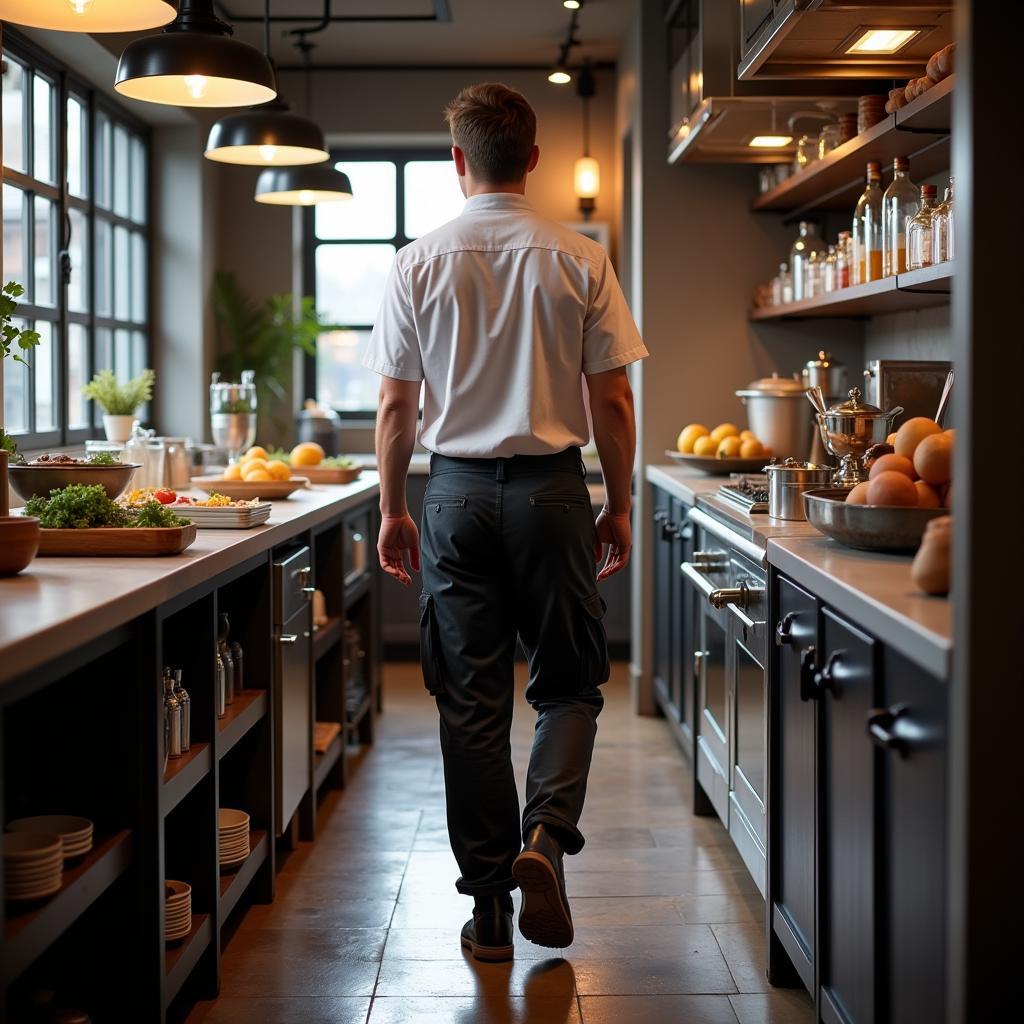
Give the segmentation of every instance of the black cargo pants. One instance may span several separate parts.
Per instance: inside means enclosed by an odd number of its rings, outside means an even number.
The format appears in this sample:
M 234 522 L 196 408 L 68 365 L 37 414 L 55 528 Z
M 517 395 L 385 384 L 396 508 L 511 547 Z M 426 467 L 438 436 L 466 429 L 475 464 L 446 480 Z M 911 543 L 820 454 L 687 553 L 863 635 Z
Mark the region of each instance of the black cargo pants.
M 527 833 L 543 822 L 570 855 L 579 852 L 585 842 L 577 826 L 582 811 L 602 697 L 598 686 L 609 678 L 609 662 L 602 618 L 605 605 L 595 585 L 595 523 L 579 449 L 571 448 L 557 454 L 496 459 L 463 459 L 432 455 L 421 528 L 423 594 L 420 601 L 421 657 L 426 687 L 438 702 L 450 842 L 462 875 L 455 885 L 464 894 L 483 895 L 515 889 L 511 868 Z M 517 633 L 528 657 L 529 681 L 525 696 L 538 715 L 526 783 L 526 804 L 520 825 L 518 794 L 511 761 L 510 732 L 514 700 L 513 665 Z

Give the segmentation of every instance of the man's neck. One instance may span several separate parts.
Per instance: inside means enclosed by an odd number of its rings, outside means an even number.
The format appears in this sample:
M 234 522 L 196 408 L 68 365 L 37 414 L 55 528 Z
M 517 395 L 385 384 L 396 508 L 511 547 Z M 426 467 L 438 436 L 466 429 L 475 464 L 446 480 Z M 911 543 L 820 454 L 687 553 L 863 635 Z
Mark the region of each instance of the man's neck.
M 466 198 L 488 194 L 509 194 L 525 196 L 526 187 L 524 183 L 498 184 L 487 182 L 466 182 Z

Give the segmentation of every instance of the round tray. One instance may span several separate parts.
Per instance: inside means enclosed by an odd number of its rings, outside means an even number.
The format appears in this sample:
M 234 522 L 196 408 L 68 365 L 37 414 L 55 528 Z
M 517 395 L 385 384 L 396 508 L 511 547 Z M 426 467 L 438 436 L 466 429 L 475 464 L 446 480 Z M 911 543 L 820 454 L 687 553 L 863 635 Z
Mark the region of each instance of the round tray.
M 918 548 L 929 520 L 951 514 L 947 508 L 929 509 L 848 504 L 845 499 L 849 489 L 837 488 L 822 488 L 804 492 L 804 502 L 807 521 L 825 535 L 848 547 L 873 551 L 912 552 Z
M 727 476 L 733 473 L 760 473 L 769 461 L 764 457 L 759 457 L 755 459 L 747 459 L 738 457 L 724 458 L 719 458 L 715 456 L 701 456 L 679 453 L 678 451 L 666 450 L 666 455 L 681 465 L 685 465 L 715 476 Z
M 295 475 L 288 480 L 281 481 L 277 480 L 248 482 L 209 476 L 198 476 L 191 479 L 191 485 L 207 493 L 218 493 L 230 498 L 249 500 L 256 498 L 271 500 L 286 498 L 296 491 L 309 485 L 309 478 Z

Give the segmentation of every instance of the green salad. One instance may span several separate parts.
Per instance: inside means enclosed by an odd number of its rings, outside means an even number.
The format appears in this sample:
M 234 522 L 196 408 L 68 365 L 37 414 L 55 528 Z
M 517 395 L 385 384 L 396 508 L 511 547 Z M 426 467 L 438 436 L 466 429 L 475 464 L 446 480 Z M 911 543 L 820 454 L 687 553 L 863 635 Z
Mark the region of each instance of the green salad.
M 111 500 L 102 486 L 77 484 L 51 491 L 48 499 L 37 495 L 26 503 L 26 514 L 39 518 L 41 527 L 49 529 L 76 529 L 109 527 L 132 528 L 162 528 L 187 526 L 188 521 L 179 517 L 166 506 L 152 500 L 138 506 L 124 507 Z

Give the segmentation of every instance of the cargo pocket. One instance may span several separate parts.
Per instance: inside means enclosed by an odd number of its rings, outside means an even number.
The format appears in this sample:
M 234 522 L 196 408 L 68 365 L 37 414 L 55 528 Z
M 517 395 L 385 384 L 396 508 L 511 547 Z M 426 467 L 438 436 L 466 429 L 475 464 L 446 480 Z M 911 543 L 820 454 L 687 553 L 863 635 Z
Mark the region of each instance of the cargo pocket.
M 610 666 L 606 635 L 602 620 L 606 607 L 605 600 L 596 592 L 583 599 L 582 605 L 580 645 L 581 651 L 581 691 L 587 691 L 607 681 L 610 674 Z
M 421 665 L 425 686 L 428 693 L 435 696 L 444 692 L 444 686 L 440 655 L 440 649 L 435 607 L 433 596 L 422 591 L 419 600 L 420 636 L 420 651 Z

